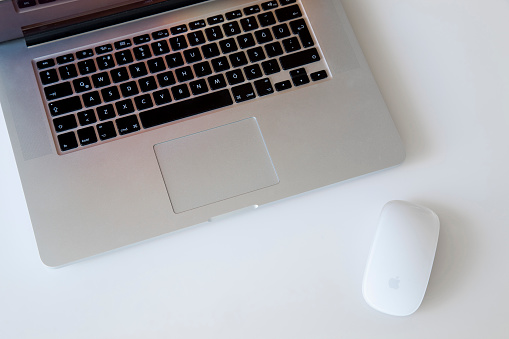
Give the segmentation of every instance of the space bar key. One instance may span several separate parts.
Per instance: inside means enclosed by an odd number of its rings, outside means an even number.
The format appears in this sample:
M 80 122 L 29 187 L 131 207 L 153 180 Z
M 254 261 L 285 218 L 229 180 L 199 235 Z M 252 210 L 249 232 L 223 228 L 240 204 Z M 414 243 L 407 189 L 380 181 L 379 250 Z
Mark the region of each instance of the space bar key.
M 232 98 L 229 90 L 225 89 L 220 91 L 214 92 L 187 100 L 159 107 L 139 113 L 141 123 L 144 128 L 148 128 L 153 127 L 188 117 L 216 109 L 228 106 L 233 104 Z

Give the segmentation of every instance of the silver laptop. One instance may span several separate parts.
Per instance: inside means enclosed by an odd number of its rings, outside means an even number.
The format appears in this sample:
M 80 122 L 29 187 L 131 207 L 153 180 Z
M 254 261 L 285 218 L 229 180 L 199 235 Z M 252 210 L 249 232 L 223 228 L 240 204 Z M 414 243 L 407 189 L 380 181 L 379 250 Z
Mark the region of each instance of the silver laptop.
M 0 0 L 0 98 L 42 261 L 49 266 L 59 266 L 190 226 L 242 209 L 269 203 L 290 196 L 399 164 L 405 158 L 402 143 L 378 88 L 359 47 L 339 0 L 218 0 L 214 1 L 196 0 Z

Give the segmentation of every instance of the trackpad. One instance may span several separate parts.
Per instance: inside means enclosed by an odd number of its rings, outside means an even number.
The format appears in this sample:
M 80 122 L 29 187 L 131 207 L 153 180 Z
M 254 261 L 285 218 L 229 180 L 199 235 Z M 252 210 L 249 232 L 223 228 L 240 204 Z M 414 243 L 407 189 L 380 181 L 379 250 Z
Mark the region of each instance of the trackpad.
M 179 213 L 277 184 L 279 180 L 266 146 L 257 121 L 254 117 L 158 144 L 154 146 L 155 151 L 168 193 L 175 213 Z

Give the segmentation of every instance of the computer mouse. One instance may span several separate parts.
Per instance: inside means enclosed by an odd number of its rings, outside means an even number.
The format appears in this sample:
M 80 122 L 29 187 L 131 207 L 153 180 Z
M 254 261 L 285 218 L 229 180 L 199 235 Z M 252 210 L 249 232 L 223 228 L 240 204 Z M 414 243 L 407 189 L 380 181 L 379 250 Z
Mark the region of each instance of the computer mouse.
M 404 201 L 389 201 L 382 209 L 375 237 L 365 270 L 362 290 L 365 301 L 373 308 L 381 312 L 396 316 L 406 316 L 415 312 L 420 306 L 426 291 L 434 260 L 439 234 L 440 224 L 438 216 L 429 208 Z

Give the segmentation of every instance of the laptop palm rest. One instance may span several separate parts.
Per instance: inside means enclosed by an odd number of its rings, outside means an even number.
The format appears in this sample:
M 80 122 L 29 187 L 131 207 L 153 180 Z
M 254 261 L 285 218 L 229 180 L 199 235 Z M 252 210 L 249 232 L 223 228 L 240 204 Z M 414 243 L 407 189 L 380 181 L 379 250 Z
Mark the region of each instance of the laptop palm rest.
M 256 119 L 250 118 L 158 144 L 153 146 L 175 214 L 180 213 L 203 206 L 277 184 L 279 180 Z

